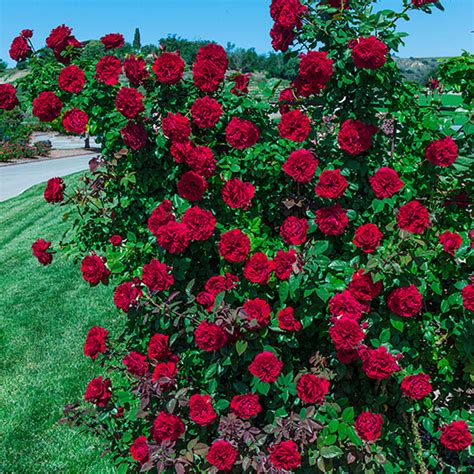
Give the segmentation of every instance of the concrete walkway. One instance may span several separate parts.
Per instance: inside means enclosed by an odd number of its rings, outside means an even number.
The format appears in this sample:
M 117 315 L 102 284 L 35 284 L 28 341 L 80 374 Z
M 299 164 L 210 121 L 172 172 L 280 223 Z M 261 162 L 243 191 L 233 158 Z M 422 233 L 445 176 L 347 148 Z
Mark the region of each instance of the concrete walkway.
M 85 155 L 19 164 L 8 166 L 0 167 L 0 201 L 4 201 L 20 194 L 32 186 L 39 183 L 44 182 L 53 177 L 60 177 L 80 171 L 88 169 L 88 164 L 91 158 L 98 155 L 97 152 Z

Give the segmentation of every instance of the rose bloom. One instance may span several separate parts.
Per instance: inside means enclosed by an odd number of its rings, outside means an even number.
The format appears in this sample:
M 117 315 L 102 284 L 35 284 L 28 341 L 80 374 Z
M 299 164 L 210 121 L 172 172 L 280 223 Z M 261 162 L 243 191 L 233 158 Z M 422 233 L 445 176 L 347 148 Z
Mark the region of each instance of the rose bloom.
M 164 135 L 171 140 L 180 142 L 187 141 L 189 136 L 191 133 L 191 126 L 188 119 L 184 116 L 179 113 L 174 114 L 170 112 L 163 118 L 162 123 L 162 130 Z
M 260 137 L 260 133 L 257 127 L 253 122 L 235 117 L 233 117 L 228 124 L 226 128 L 226 139 L 228 144 L 234 148 L 239 149 L 245 149 L 251 147 L 257 143 Z
M 67 92 L 73 93 L 77 93 L 81 92 L 83 88 L 86 81 L 84 72 L 80 68 L 75 65 L 71 65 L 63 68 L 60 72 L 58 79 L 58 84 L 59 88 Z
M 292 152 L 286 161 L 282 166 L 282 170 L 295 181 L 301 183 L 309 183 L 313 178 L 318 165 L 318 161 L 310 151 L 304 149 L 300 149 Z
M 390 310 L 395 314 L 402 317 L 411 317 L 420 312 L 423 302 L 422 296 L 414 284 L 409 286 L 402 287 L 392 291 L 387 300 L 387 304 Z
M 142 296 L 142 292 L 135 281 L 129 281 L 121 284 L 116 288 L 114 294 L 113 299 L 115 304 L 117 308 L 122 309 L 127 314 L 131 307 L 138 305 L 138 299 Z
M 461 246 L 462 242 L 462 238 L 459 234 L 450 231 L 446 231 L 439 236 L 439 244 L 443 245 L 443 250 L 453 256 L 455 251 Z
M 197 60 L 193 67 L 193 78 L 195 86 L 202 91 L 206 93 L 212 93 L 216 91 L 224 80 L 226 71 L 219 67 L 219 65 L 210 60 Z
M 298 245 L 302 244 L 306 241 L 307 233 L 309 226 L 308 220 L 304 218 L 298 218 L 293 216 L 289 216 L 285 220 L 280 228 L 280 235 L 285 243 L 289 245 Z
M 169 345 L 169 338 L 167 335 L 156 333 L 150 338 L 148 346 L 148 357 L 152 360 L 158 361 L 162 361 L 168 359 L 171 355 L 171 351 Z
M 109 55 L 101 58 L 96 65 L 96 73 L 95 78 L 100 82 L 104 84 L 112 86 L 118 84 L 119 76 L 122 71 L 122 65 L 121 61 L 117 57 Z
M 51 241 L 46 241 L 43 239 L 37 239 L 32 245 L 32 250 L 33 254 L 38 260 L 41 265 L 50 265 L 53 259 L 53 255 L 48 251 L 51 245 Z
M 271 274 L 273 270 L 273 264 L 264 253 L 259 252 L 254 254 L 249 258 L 245 264 L 243 272 L 245 277 L 246 278 L 253 283 L 260 284 L 267 284 L 270 278 Z
M 386 348 L 384 346 L 380 346 L 376 349 L 368 349 L 364 346 L 360 346 L 359 351 L 359 355 L 362 360 L 362 368 L 368 378 L 379 380 L 383 380 L 389 378 L 392 374 L 401 370 L 396 359 L 392 354 L 388 353 Z
M 328 3 L 331 7 L 340 9 L 343 8 L 349 8 L 348 1 L 349 0 L 327 0 L 327 5 Z
M 427 147 L 425 151 L 425 158 L 431 163 L 438 166 L 442 167 L 446 167 L 451 165 L 456 161 L 458 152 L 458 148 L 456 144 L 450 136 L 431 142 Z
M 340 130 L 339 130 L 337 139 L 340 148 L 352 156 L 355 156 L 364 152 L 370 149 L 372 145 L 373 137 L 377 130 L 375 126 L 366 124 L 358 120 L 349 119 L 342 123 Z
M 186 157 L 186 162 L 189 167 L 194 171 L 202 176 L 206 178 L 210 178 L 214 174 L 216 167 L 216 160 L 213 153 L 211 149 L 205 146 L 196 146 L 190 150 Z
M 158 81 L 170 85 L 178 83 L 182 78 L 185 66 L 185 63 L 178 53 L 163 52 L 155 61 L 152 67 Z
M 249 366 L 249 372 L 263 382 L 268 383 L 274 383 L 277 379 L 283 367 L 283 362 L 278 359 L 276 355 L 268 351 L 264 351 L 264 352 L 257 354 Z
M 117 111 L 121 113 L 125 117 L 129 119 L 135 118 L 138 114 L 144 111 L 144 107 L 142 101 L 143 95 L 137 90 L 133 88 L 126 87 L 122 87 L 118 92 L 116 98 L 115 103 Z
M 296 320 L 294 316 L 294 311 L 292 307 L 287 307 L 278 312 L 277 317 L 279 328 L 285 331 L 291 332 L 295 332 L 300 331 L 302 327 L 300 321 Z
M 328 57 L 326 52 L 309 51 L 308 53 L 300 55 L 299 74 L 294 83 L 294 85 L 299 95 L 307 97 L 313 94 L 318 94 L 321 90 L 325 88 L 327 83 L 330 79 L 334 71 L 333 65 L 333 61 Z
M 81 265 L 81 269 L 82 275 L 85 281 L 89 282 L 92 286 L 96 286 L 99 282 L 106 283 L 111 272 L 106 268 L 104 263 L 104 259 L 98 256 L 94 255 L 90 255 L 83 258 Z
M 100 353 L 104 353 L 106 350 L 106 340 L 109 332 L 103 328 L 98 326 L 93 326 L 88 332 L 86 338 L 84 346 L 84 352 L 85 356 L 90 357 L 93 361 Z
M 140 353 L 134 352 L 132 351 L 122 359 L 123 364 L 127 367 L 127 371 L 131 374 L 137 376 L 143 376 L 147 373 L 148 369 L 148 363 L 146 360 L 146 356 Z
M 218 67 L 224 71 L 228 68 L 228 60 L 226 52 L 224 48 L 220 45 L 214 43 L 210 43 L 201 47 L 198 52 L 196 58 L 197 61 L 211 61 L 215 63 L 217 67 Z
M 442 433 L 440 439 L 441 444 L 446 448 L 450 450 L 459 451 L 463 450 L 469 447 L 472 443 L 472 435 L 466 422 L 462 420 L 460 421 L 454 421 L 448 424 L 443 425 L 440 429 Z
M 68 132 L 73 133 L 78 135 L 82 135 L 86 133 L 88 121 L 88 115 L 83 111 L 77 108 L 73 108 L 66 111 L 63 116 L 62 122 L 64 129 Z
M 159 444 L 163 443 L 165 441 L 175 442 L 185 433 L 185 427 L 183 421 L 178 416 L 161 411 L 154 420 L 152 431 L 152 435 L 155 441 Z
M 416 200 L 413 200 L 400 207 L 396 217 L 398 227 L 401 229 L 414 234 L 422 234 L 428 225 L 429 223 L 429 217 L 428 210 Z
M 71 34 L 73 29 L 63 24 L 51 30 L 49 35 L 46 39 L 46 46 L 52 49 L 57 59 L 62 62 L 68 61 L 60 55 L 66 48 L 70 47 L 77 48 L 81 46 L 81 43 Z
M 216 220 L 212 212 L 208 211 L 197 206 L 186 209 L 181 221 L 188 229 L 191 240 L 196 241 L 204 241 L 209 239 L 214 232 L 216 224 Z
M 142 465 L 149 461 L 149 449 L 147 443 L 147 439 L 145 436 L 141 436 L 136 438 L 134 442 L 130 448 L 130 452 L 134 460 L 139 461 L 141 465 Z
M 280 91 L 278 99 L 279 103 L 279 110 L 281 114 L 285 113 L 291 110 L 291 106 L 293 106 L 296 98 L 294 89 L 291 86 Z
M 233 289 L 239 281 L 239 280 L 236 276 L 231 274 L 227 272 L 224 276 L 220 275 L 211 277 L 205 285 L 206 292 L 207 291 L 215 296 L 221 292 L 225 291 L 229 291 Z
M 311 130 L 310 119 L 304 113 L 299 110 L 293 110 L 283 114 L 278 125 L 280 137 L 297 142 L 304 142 L 308 137 Z
M 295 249 L 292 249 L 288 251 L 279 250 L 273 260 L 274 271 L 277 278 L 281 280 L 288 280 L 293 272 L 293 266 L 296 262 L 297 258 Z
M 272 48 L 276 51 L 286 52 L 293 41 L 295 37 L 295 31 L 291 28 L 286 28 L 276 22 L 270 30 L 270 36 L 272 40 Z
M 345 210 L 338 204 L 329 207 L 316 210 L 316 216 L 315 221 L 319 229 L 323 234 L 337 236 L 342 234 L 346 228 L 349 222 Z
M 180 179 L 177 185 L 178 195 L 183 198 L 192 202 L 196 201 L 201 200 L 208 186 L 206 180 L 201 176 L 193 171 L 190 171 L 183 174 Z
M 423 373 L 418 374 L 404 377 L 401 383 L 401 390 L 404 396 L 417 400 L 422 399 L 429 395 L 432 391 L 432 386 L 430 383 L 430 376 Z
M 84 400 L 88 402 L 92 403 L 100 407 L 105 407 L 111 398 L 111 382 L 109 378 L 105 379 L 101 376 L 91 380 L 88 385 L 84 396 Z
M 323 403 L 325 397 L 329 389 L 330 383 L 327 379 L 311 374 L 304 374 L 298 378 L 296 385 L 297 395 L 300 399 L 306 403 L 315 404 L 315 403 L 319 404 Z
M 118 234 L 114 234 L 111 238 L 110 236 L 109 242 L 114 246 L 119 246 L 121 245 L 123 241 L 122 237 Z
M 152 234 L 156 236 L 159 228 L 169 222 L 176 221 L 175 217 L 172 213 L 172 204 L 170 200 L 165 200 L 157 206 L 152 212 L 150 217 L 147 222 L 148 228 Z
M 206 455 L 206 459 L 209 463 L 220 471 L 231 471 L 237 458 L 238 452 L 228 441 L 222 440 L 214 441 Z
M 211 396 L 207 395 L 195 394 L 189 398 L 190 419 L 194 422 L 201 426 L 205 426 L 211 424 L 216 420 L 217 416 L 215 411 L 212 406 Z
M 170 152 L 174 159 L 178 163 L 182 163 L 186 162 L 188 156 L 194 147 L 193 143 L 189 140 L 182 141 L 184 142 L 173 141 L 170 147 Z
M 270 321 L 270 317 L 271 309 L 269 305 L 266 301 L 259 298 L 248 300 L 244 303 L 243 308 L 247 316 L 247 320 L 250 322 L 256 322 L 256 326 L 254 327 L 251 325 L 250 329 L 257 329 L 263 327 L 268 326 Z
M 471 283 L 463 288 L 461 292 L 462 296 L 463 304 L 464 308 L 470 311 L 474 311 L 474 284 Z
M 150 291 L 163 291 L 167 290 L 170 286 L 174 284 L 174 279 L 172 273 L 172 267 L 165 265 L 167 264 L 162 263 L 156 259 L 152 259 L 150 263 L 143 265 L 142 276 L 142 282 L 148 287 Z
M 9 51 L 10 58 L 17 62 L 25 60 L 28 56 L 28 54 L 32 51 L 26 40 L 21 36 L 17 36 L 12 42 Z
M 404 185 L 404 183 L 399 177 L 396 171 L 388 167 L 382 167 L 375 172 L 374 175 L 370 176 L 369 179 L 370 184 L 374 193 L 378 199 L 383 199 L 392 197 L 396 193 L 401 190 Z
M 235 229 L 223 233 L 218 244 L 218 249 L 220 256 L 230 263 L 239 263 L 246 260 L 250 251 L 250 239 L 240 229 Z
M 302 5 L 300 0 L 272 0 L 270 7 L 270 14 L 275 23 L 280 24 L 286 28 L 300 28 L 301 24 L 301 18 L 306 9 L 306 7 Z
M 349 364 L 358 360 L 359 356 L 357 350 L 355 349 L 347 350 L 341 349 L 336 352 L 336 356 L 339 361 L 344 364 Z
M 245 419 L 249 419 L 255 416 L 260 413 L 262 408 L 259 401 L 259 395 L 252 393 L 247 394 L 234 396 L 231 400 L 230 405 L 230 411 L 240 418 Z
M 248 88 L 251 76 L 251 75 L 252 74 L 249 73 L 245 74 L 238 74 L 233 78 L 234 84 L 230 92 L 235 95 L 239 96 L 248 94 L 249 91 Z
M 146 69 L 146 64 L 145 60 L 141 57 L 136 57 L 133 53 L 129 57 L 124 60 L 124 71 L 126 76 L 130 82 L 132 86 L 136 87 L 143 83 L 144 79 L 145 79 L 150 75 Z
M 383 66 L 387 59 L 388 49 L 385 44 L 374 36 L 371 36 L 367 38 L 360 37 L 352 48 L 352 59 L 356 68 L 374 70 Z
M 249 182 L 244 182 L 237 178 L 232 178 L 224 184 L 222 191 L 222 200 L 230 207 L 236 209 L 248 209 L 250 206 L 255 193 L 255 187 Z
M 156 230 L 156 236 L 158 245 L 170 253 L 179 254 L 184 252 L 188 246 L 191 238 L 189 230 L 185 224 L 172 221 L 170 221 Z
M 204 320 L 200 322 L 194 332 L 194 337 L 196 345 L 201 349 L 207 352 L 213 352 L 219 350 L 227 344 L 228 338 L 226 331 L 221 326 Z
M 356 431 L 358 436 L 363 440 L 369 442 L 377 440 L 381 435 L 381 430 L 384 423 L 382 416 L 379 414 L 375 414 L 367 411 L 360 414 L 356 419 L 354 423 L 354 427 Z
M 121 48 L 124 44 L 124 38 L 122 34 L 118 33 L 110 33 L 100 38 L 100 40 L 106 49 L 116 49 Z
M 12 110 L 19 103 L 16 94 L 16 89 L 10 84 L 0 84 L 0 110 Z
M 33 107 L 32 112 L 34 116 L 38 118 L 42 122 L 50 122 L 54 120 L 60 116 L 63 105 L 61 101 L 54 92 L 47 91 L 45 92 L 41 92 L 38 96 L 33 102 Z
M 366 253 L 373 253 L 380 244 L 383 237 L 383 235 L 375 224 L 366 224 L 359 226 L 356 230 L 353 240 L 354 245 L 362 249 Z
M 287 471 L 296 470 L 301 464 L 301 456 L 299 452 L 297 444 L 291 440 L 283 441 L 279 443 L 272 446 L 270 452 L 269 458 L 272 465 L 279 469 L 283 469 Z
M 333 325 L 329 330 L 329 335 L 337 350 L 344 350 L 348 351 L 353 349 L 365 338 L 365 334 L 356 320 L 342 316 L 342 317 L 335 319 Z
M 120 132 L 123 138 L 125 145 L 135 151 L 139 150 L 145 146 L 147 141 L 148 136 L 144 126 L 140 123 L 129 121 L 125 127 L 121 128 Z
M 326 170 L 322 172 L 319 178 L 318 182 L 315 187 L 315 191 L 318 196 L 322 198 L 335 199 L 341 197 L 344 193 L 348 186 L 346 178 L 342 176 L 339 169 L 334 170 Z
M 329 305 L 330 313 L 335 317 L 343 316 L 357 321 L 362 317 L 363 307 L 354 297 L 349 290 L 345 290 L 340 293 L 336 293 L 329 301 Z
M 214 127 L 221 117 L 223 110 L 218 101 L 208 96 L 196 99 L 191 108 L 192 121 L 198 128 L 205 129 Z
M 375 284 L 370 273 L 365 273 L 364 269 L 362 269 L 357 272 L 353 274 L 352 278 L 347 287 L 351 294 L 358 300 L 363 302 L 367 302 L 380 295 L 382 288 L 383 284 L 381 280 L 378 280 Z
M 433 3 L 437 0 L 411 0 L 412 4 L 416 7 L 420 7 L 430 3 Z
M 162 362 L 157 364 L 153 372 L 152 377 L 152 382 L 157 383 L 161 391 L 167 391 L 173 388 L 175 384 L 175 378 L 178 372 L 175 362 L 169 361 L 171 362 Z

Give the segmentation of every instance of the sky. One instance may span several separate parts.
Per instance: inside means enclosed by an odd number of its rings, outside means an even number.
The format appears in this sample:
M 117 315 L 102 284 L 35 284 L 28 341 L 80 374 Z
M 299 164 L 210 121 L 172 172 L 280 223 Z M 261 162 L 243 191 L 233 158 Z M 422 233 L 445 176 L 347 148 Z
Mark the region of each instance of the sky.
M 73 28 L 73 32 L 79 40 L 94 39 L 111 32 L 121 32 L 131 43 L 135 28 L 140 27 L 142 44 L 154 43 L 172 33 L 187 39 L 209 39 L 225 45 L 229 42 L 241 47 L 253 47 L 260 53 L 271 51 L 271 45 L 268 33 L 273 23 L 269 15 L 270 0 L 0 0 L 0 58 L 12 63 L 9 58 L 8 51 L 11 41 L 23 28 L 34 29 L 34 44 L 40 47 L 51 29 L 63 23 Z M 428 15 L 420 11 L 411 11 L 412 21 L 401 23 L 403 30 L 411 34 L 406 40 L 407 45 L 400 52 L 401 57 L 451 56 L 459 54 L 463 48 L 473 52 L 474 0 L 441 0 L 445 8 L 445 13 L 433 8 L 433 14 Z M 380 7 L 399 10 L 402 0 L 379 0 Z

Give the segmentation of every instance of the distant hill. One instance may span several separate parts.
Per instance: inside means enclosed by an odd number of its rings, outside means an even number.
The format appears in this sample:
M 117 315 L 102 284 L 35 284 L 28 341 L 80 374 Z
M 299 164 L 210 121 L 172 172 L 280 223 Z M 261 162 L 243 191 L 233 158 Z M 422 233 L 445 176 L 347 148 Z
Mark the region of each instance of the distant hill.
M 435 74 L 440 62 L 443 58 L 430 57 L 426 58 L 395 58 L 398 66 L 402 74 L 409 80 L 421 84 L 426 83 L 427 79 Z

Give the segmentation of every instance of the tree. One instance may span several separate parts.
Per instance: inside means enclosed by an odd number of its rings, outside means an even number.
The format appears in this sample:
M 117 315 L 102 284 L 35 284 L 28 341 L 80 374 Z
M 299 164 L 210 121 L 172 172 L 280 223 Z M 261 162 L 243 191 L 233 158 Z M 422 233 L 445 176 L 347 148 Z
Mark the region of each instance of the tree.
M 133 42 L 133 47 L 136 51 L 140 51 L 141 47 L 141 42 L 140 31 L 138 27 L 135 30 Z

